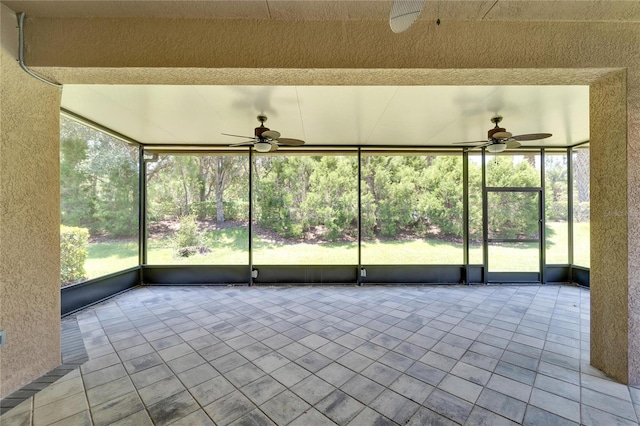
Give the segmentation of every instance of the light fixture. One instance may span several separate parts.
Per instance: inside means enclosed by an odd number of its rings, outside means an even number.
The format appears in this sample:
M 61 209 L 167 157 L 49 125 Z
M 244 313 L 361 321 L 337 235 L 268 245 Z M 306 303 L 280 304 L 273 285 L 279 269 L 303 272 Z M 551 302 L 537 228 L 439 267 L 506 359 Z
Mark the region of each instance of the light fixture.
M 390 27 L 394 33 L 399 33 L 408 29 L 417 19 L 421 12 L 426 0 L 394 0 L 390 14 Z
M 491 153 L 499 153 L 505 150 L 507 146 L 505 142 L 499 142 L 501 143 L 496 143 L 488 145 L 487 147 L 487 151 Z
M 270 142 L 263 140 L 256 142 L 254 145 L 255 150 L 262 153 L 265 153 L 270 151 L 272 147 Z

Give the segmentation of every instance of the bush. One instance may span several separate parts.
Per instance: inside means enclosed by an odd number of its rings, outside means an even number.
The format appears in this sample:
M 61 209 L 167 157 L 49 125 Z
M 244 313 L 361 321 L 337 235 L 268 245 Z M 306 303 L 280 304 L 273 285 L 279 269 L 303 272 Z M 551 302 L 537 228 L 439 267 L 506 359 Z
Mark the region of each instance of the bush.
M 249 204 L 247 200 L 239 200 L 223 201 L 224 208 L 225 220 L 248 220 L 248 216 Z M 215 214 L 212 216 L 215 217 Z
M 207 218 L 216 218 L 216 206 L 215 201 L 193 201 L 190 206 L 190 213 L 195 216 L 199 219 L 203 220 Z
M 63 286 L 87 279 L 87 275 L 84 268 L 85 261 L 87 260 L 87 248 L 89 235 L 89 231 L 85 228 L 69 227 L 61 225 L 60 230 L 61 266 L 60 276 L 61 286 Z
M 566 201 L 558 201 L 549 203 L 548 202 L 546 215 L 548 216 L 545 218 L 549 221 L 558 221 L 563 222 L 567 220 L 568 209 L 568 205 Z
M 207 254 L 212 252 L 212 250 L 205 246 L 191 246 L 189 247 L 185 247 L 179 248 L 176 252 L 176 257 L 189 257 L 198 254 Z
M 184 248 L 182 247 L 200 246 L 202 238 L 201 234 L 198 230 L 195 215 L 191 215 L 187 216 L 180 217 L 180 226 L 175 236 L 175 245 L 177 249 Z

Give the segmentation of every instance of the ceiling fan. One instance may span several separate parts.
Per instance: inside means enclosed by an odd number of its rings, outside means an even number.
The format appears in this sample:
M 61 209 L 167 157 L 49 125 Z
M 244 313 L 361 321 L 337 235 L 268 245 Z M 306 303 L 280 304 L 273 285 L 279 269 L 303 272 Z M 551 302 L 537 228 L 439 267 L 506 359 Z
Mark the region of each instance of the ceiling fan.
M 498 126 L 504 117 L 501 116 L 495 116 L 491 118 L 491 122 L 496 126 L 488 131 L 488 139 L 483 141 L 461 142 L 457 142 L 453 144 L 469 145 L 475 147 L 486 147 L 487 151 L 491 153 L 498 153 L 503 151 L 506 149 L 512 149 L 520 147 L 521 145 L 519 141 L 527 141 L 544 139 L 553 136 L 549 133 L 537 133 L 531 134 L 513 135 L 504 128 Z
M 223 133 L 221 134 L 228 136 L 252 139 L 250 141 L 229 145 L 233 147 L 238 146 L 247 146 L 252 145 L 256 151 L 264 153 L 276 151 L 279 146 L 302 146 L 305 142 L 299 139 L 285 138 L 280 138 L 281 134 L 278 131 L 272 130 L 264 126 L 264 122 L 267 121 L 266 115 L 258 115 L 257 118 L 260 123 L 260 126 L 255 128 L 253 137 L 236 135 Z

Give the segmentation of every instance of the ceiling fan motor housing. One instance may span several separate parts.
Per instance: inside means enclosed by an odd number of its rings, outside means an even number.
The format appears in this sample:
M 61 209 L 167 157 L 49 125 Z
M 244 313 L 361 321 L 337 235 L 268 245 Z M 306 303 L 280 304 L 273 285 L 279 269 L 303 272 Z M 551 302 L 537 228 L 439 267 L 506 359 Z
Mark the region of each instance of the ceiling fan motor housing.
M 505 128 L 495 127 L 488 131 L 488 137 L 489 139 L 493 139 L 493 135 L 499 132 L 506 132 L 506 130 Z
M 266 131 L 270 130 L 270 129 L 262 125 L 260 126 L 255 128 L 254 133 L 257 138 L 262 139 L 262 134 Z

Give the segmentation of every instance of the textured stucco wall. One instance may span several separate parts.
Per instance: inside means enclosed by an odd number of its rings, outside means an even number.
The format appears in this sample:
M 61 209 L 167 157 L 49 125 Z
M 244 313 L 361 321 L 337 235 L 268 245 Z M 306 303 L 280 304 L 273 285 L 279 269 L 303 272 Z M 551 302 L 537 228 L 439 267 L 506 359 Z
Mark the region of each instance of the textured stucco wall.
M 431 21 L 418 22 L 406 33 L 393 34 L 384 21 L 313 22 L 283 21 L 130 18 L 126 19 L 58 19 L 34 18 L 27 21 L 27 63 L 64 83 L 122 83 L 203 84 L 207 83 L 272 84 L 592 84 L 591 116 L 596 158 L 592 187 L 596 199 L 611 204 L 594 206 L 596 213 L 592 252 L 592 308 L 595 315 L 592 324 L 594 364 L 618 380 L 640 384 L 640 215 L 640 94 L 640 23 L 515 22 L 445 21 L 438 27 Z M 612 145 L 619 149 L 614 152 L 606 151 Z M 610 141 L 611 124 L 615 137 Z
M 639 23 L 589 23 L 445 21 L 438 27 L 432 22 L 419 22 L 402 34 L 393 34 L 385 21 L 295 21 L 151 19 L 147 18 L 103 19 L 78 18 L 66 23 L 64 19 L 32 18 L 27 25 L 28 40 L 39 40 L 27 44 L 27 60 L 33 66 L 109 67 L 282 68 L 428 68 L 445 69 L 468 68 L 576 68 L 613 67 L 635 61 L 640 52 Z
M 590 88 L 590 127 L 591 221 L 591 280 L 594 284 L 591 288 L 591 330 L 591 361 L 594 366 L 607 370 L 610 375 L 617 378 L 624 378 L 628 374 L 629 360 L 618 353 L 621 348 L 631 347 L 629 323 L 621 320 L 629 316 L 628 289 L 619 283 L 627 282 L 629 245 L 628 240 L 627 194 L 626 179 L 627 175 L 626 76 L 624 72 L 620 72 L 592 84 Z
M 0 328 L 7 331 L 7 343 L 0 351 L 0 398 L 59 365 L 60 359 L 59 227 L 59 113 L 60 91 L 37 81 L 24 73 L 17 64 L 14 57 L 3 46 L 0 50 Z M 0 13 L 4 15 L 7 11 L 3 9 Z
M 627 268 L 628 274 L 628 340 L 629 372 L 630 382 L 636 385 L 640 385 L 640 73 L 636 66 L 633 73 L 627 73 L 627 102 L 626 106 L 627 122 L 627 156 L 626 160 L 627 168 L 627 180 L 628 246 Z M 640 60 L 638 55 L 635 59 Z

